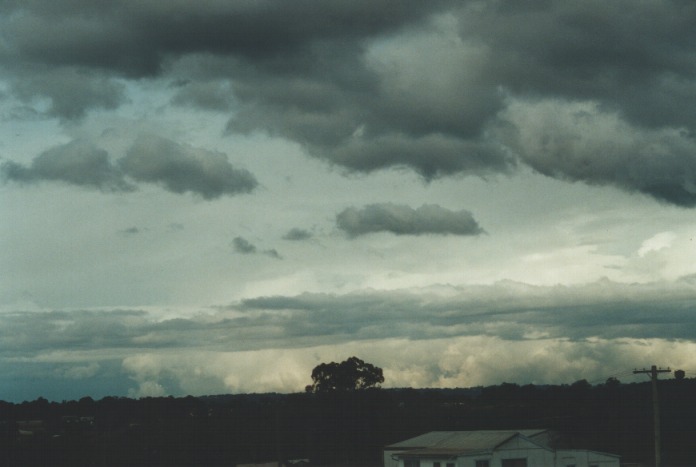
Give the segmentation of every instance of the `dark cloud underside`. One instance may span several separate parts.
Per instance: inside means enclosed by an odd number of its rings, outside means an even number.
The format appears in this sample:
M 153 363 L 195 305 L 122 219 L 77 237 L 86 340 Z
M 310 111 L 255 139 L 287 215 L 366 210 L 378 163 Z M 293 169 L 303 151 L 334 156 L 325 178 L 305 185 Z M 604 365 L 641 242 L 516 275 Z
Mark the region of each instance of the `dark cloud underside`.
M 650 0 L 517 2 L 504 0 L 473 2 L 267 1 L 249 2 L 124 0 L 109 2 L 39 0 L 31 2 L 6 2 L 0 7 L 3 50 L 0 56 L 13 93 L 29 105 L 36 96 L 50 99 L 49 114 L 65 120 L 79 119 L 92 108 L 113 109 L 124 100 L 121 79 L 164 77 L 183 85 L 174 98 L 174 103 L 232 113 L 226 129 L 231 132 L 263 132 L 300 143 L 310 155 L 351 170 L 366 172 L 392 167 L 410 167 L 428 180 L 453 174 L 484 175 L 512 171 L 519 160 L 547 176 L 593 184 L 609 185 L 682 206 L 696 206 L 696 27 L 696 4 L 681 0 Z M 131 154 L 131 175 L 142 180 L 160 183 L 174 192 L 195 191 L 207 198 L 250 189 L 251 179 L 230 171 L 236 181 L 205 186 L 178 173 L 176 168 L 145 170 Z M 620 131 L 613 137 L 593 138 L 600 125 L 560 129 L 558 121 L 577 116 L 577 105 L 594 105 L 590 117 L 602 122 L 615 117 Z M 533 115 L 515 114 L 514 105 L 549 105 L 547 119 L 555 124 L 542 131 L 533 126 Z M 188 155 L 176 160 L 177 167 L 190 167 L 206 176 Z
M 29 102 L 38 97 L 49 98 L 50 104 L 46 113 L 64 120 L 75 120 L 83 118 L 88 110 L 98 108 L 112 110 L 116 108 L 125 101 L 125 89 L 124 85 L 102 74 L 88 70 L 63 67 L 54 68 L 38 67 L 32 67 L 19 73 L 14 88 L 18 97 L 25 102 Z

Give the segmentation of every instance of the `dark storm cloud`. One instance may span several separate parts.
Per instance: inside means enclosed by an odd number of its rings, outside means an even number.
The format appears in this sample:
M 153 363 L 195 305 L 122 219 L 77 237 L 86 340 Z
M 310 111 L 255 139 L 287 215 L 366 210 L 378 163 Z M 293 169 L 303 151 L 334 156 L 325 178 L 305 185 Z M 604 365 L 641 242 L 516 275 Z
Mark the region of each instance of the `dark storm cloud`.
M 626 190 L 641 192 L 663 201 L 690 207 L 696 206 L 696 166 L 693 161 L 696 150 L 696 53 L 696 6 L 692 2 L 657 0 L 637 3 L 630 1 L 604 2 L 594 0 L 583 2 L 560 0 L 545 3 L 489 2 L 481 9 L 465 8 L 460 16 L 461 36 L 486 43 L 494 59 L 487 63 L 485 74 L 499 82 L 510 95 L 526 100 L 529 105 L 544 100 L 557 106 L 546 115 L 547 129 L 530 133 L 524 120 L 534 117 L 523 111 L 513 125 L 517 126 L 518 138 L 511 146 L 522 160 L 546 175 L 593 184 L 613 185 Z M 574 116 L 579 124 L 576 129 L 557 124 L 577 109 L 577 102 L 590 102 L 596 106 L 594 112 L 577 111 Z M 614 135 L 603 135 L 602 124 L 614 126 Z M 622 125 L 616 125 L 606 117 L 611 116 L 621 120 Z M 582 121 L 587 119 L 599 121 L 593 125 Z M 527 144 L 518 145 L 519 140 L 526 140 Z
M 1 58 L 16 94 L 28 102 L 33 95 L 51 98 L 51 113 L 64 119 L 78 118 L 93 107 L 114 108 L 123 98 L 114 74 L 122 79 L 163 76 L 184 84 L 174 99 L 174 103 L 221 111 L 235 108 L 227 129 L 232 132 L 262 131 L 300 143 L 311 156 L 363 173 L 391 167 L 409 167 L 428 179 L 454 174 L 485 175 L 513 170 L 517 159 L 550 176 L 593 184 L 611 185 L 682 206 L 696 206 L 694 155 L 696 141 L 696 4 L 680 0 L 650 0 L 517 2 L 505 0 L 481 2 L 378 2 L 360 1 L 314 2 L 120 1 L 43 1 L 3 3 Z M 578 103 L 593 103 L 599 116 L 613 115 L 625 125 L 622 138 L 633 138 L 630 143 L 605 140 L 589 149 L 570 144 L 557 150 L 530 151 L 530 144 L 499 135 L 502 120 L 524 141 L 574 141 L 555 134 L 529 133 L 524 120 L 509 118 L 509 106 L 519 102 L 554 102 L 562 114 Z
M 614 115 L 602 114 L 596 106 L 583 104 L 561 105 L 554 103 L 527 103 L 513 105 L 504 113 L 516 123 L 517 129 L 503 136 L 511 147 L 532 167 L 540 173 L 560 179 L 615 186 L 631 191 L 639 191 L 660 200 L 682 206 L 696 207 L 696 141 L 684 130 L 662 129 L 645 129 L 638 131 L 622 122 Z
M 21 72 L 14 85 L 15 94 L 22 100 L 29 103 L 36 98 L 49 98 L 50 104 L 46 113 L 64 120 L 75 120 L 84 117 L 87 111 L 94 108 L 115 109 L 125 101 L 124 92 L 124 85 L 90 70 L 78 70 L 71 68 L 47 69 L 43 67 L 39 67 Z
M 696 31 L 693 27 L 696 16 L 696 6 L 692 2 L 677 0 L 653 0 L 642 2 L 623 0 L 613 2 L 560 0 L 545 2 L 518 2 L 507 0 L 486 2 L 482 8 L 464 8 L 460 16 L 461 36 L 476 38 L 489 46 L 496 60 L 490 63 L 488 73 L 514 92 L 527 95 L 557 97 L 573 100 L 594 99 L 619 112 L 632 122 L 649 126 L 687 126 L 693 129 L 696 122 L 696 110 L 693 105 L 696 73 Z
M 125 181 L 122 174 L 118 168 L 111 164 L 107 152 L 86 141 L 76 140 L 67 144 L 55 147 L 44 152 L 35 158 L 28 167 L 11 161 L 3 163 L 1 167 L 3 176 L 8 180 L 23 183 L 33 183 L 41 181 L 59 181 L 74 185 L 99 189 L 106 191 L 129 191 L 135 188 Z
M 234 101 L 232 92 L 229 83 L 222 81 L 209 81 L 211 82 L 191 83 L 186 83 L 173 99 L 173 103 L 177 105 L 198 107 L 199 108 L 208 110 L 229 111 Z
M 223 195 L 232 195 L 251 192 L 257 186 L 257 181 L 251 173 L 245 170 L 233 168 L 224 154 L 179 144 L 167 139 L 151 135 L 139 137 L 128 151 L 125 157 L 118 162 L 124 172 L 137 181 L 161 184 L 166 189 L 175 193 L 193 192 L 208 200 L 217 198 Z
M 415 209 L 408 206 L 385 203 L 368 205 L 360 209 L 352 207 L 346 209 L 337 215 L 336 220 L 338 227 L 352 237 L 378 232 L 389 232 L 399 235 L 423 235 L 428 234 L 451 235 L 478 235 L 484 232 L 473 217 L 471 213 L 465 210 L 457 211 L 451 211 L 436 205 L 424 205 Z
M 176 2 L 172 3 L 123 1 L 96 5 L 90 2 L 70 2 L 57 9 L 54 2 L 37 2 L 29 4 L 13 3 L 6 8 L 22 14 L 8 15 L 3 28 L 6 43 L 5 58 L 9 63 L 118 73 L 125 77 L 157 76 L 172 66 L 181 76 L 179 82 L 190 81 L 175 98 L 173 102 L 224 111 L 232 101 L 227 92 L 233 93 L 239 105 L 228 127 L 232 131 L 262 130 L 300 142 L 315 156 L 361 172 L 396 166 L 411 166 L 428 179 L 456 172 L 483 174 L 507 169 L 510 160 L 500 149 L 483 141 L 480 132 L 503 103 L 494 85 L 475 83 L 476 91 L 463 93 L 465 86 L 437 87 L 437 97 L 414 100 L 413 95 L 424 95 L 422 87 L 410 89 L 406 95 L 391 92 L 392 83 L 385 81 L 366 64 L 364 56 L 369 41 L 420 24 L 448 2 L 401 2 L 397 4 L 377 2 L 234 2 Z M 178 59 L 199 56 L 197 69 L 177 69 Z M 224 65 L 208 67 L 212 56 L 226 60 Z M 450 96 L 454 93 L 468 96 L 458 106 Z M 32 89 L 34 93 L 47 95 L 50 90 Z M 360 127 L 366 129 L 361 136 L 355 136 Z M 230 79 L 230 91 L 223 82 Z
M 407 1 L 396 4 L 363 0 L 322 2 L 303 0 L 290 3 L 279 1 L 243 1 L 239 2 L 201 1 L 194 4 L 185 0 L 175 0 L 164 3 L 156 0 L 119 0 L 105 3 L 86 0 L 73 0 L 58 2 L 51 0 L 39 0 L 31 2 L 10 2 L 3 8 L 8 15 L 3 28 L 7 55 L 12 58 L 41 63 L 58 64 L 113 70 L 127 75 L 148 76 L 160 71 L 163 61 L 169 57 L 198 52 L 238 56 L 272 63 L 281 56 L 302 56 L 315 41 L 356 41 L 394 29 L 417 20 L 443 2 L 429 2 Z

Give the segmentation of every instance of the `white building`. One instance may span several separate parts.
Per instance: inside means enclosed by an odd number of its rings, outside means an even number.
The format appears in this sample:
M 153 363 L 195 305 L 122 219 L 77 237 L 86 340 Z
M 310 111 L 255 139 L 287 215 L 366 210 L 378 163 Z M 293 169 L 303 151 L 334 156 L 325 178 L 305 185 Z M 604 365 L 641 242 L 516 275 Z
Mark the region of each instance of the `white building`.
M 493 430 L 489 431 L 465 431 L 431 432 L 385 447 L 384 452 L 384 467 L 620 467 L 620 460 L 618 455 L 585 450 L 555 450 L 549 447 L 550 436 L 548 430 Z

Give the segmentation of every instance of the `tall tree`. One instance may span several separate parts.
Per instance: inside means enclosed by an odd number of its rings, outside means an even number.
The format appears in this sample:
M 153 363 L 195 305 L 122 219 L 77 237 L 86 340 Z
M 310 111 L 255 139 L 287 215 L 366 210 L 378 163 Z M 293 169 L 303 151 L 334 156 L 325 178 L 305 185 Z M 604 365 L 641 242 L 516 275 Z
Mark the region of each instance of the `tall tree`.
M 306 387 L 307 392 L 352 391 L 373 388 L 379 388 L 380 384 L 384 382 L 384 378 L 382 369 L 353 356 L 340 363 L 322 363 L 314 368 L 311 376 L 314 383 Z

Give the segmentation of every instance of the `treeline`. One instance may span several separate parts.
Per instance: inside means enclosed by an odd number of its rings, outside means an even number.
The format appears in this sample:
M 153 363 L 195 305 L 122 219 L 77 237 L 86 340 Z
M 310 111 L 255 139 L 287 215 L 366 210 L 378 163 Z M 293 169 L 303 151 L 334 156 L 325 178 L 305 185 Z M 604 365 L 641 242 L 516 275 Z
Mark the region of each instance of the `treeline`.
M 509 384 L 469 389 L 385 389 L 312 394 L 257 394 L 175 398 L 171 397 L 134 399 L 109 397 L 96 401 L 86 397 L 78 401 L 50 402 L 42 398 L 17 404 L 0 402 L 0 464 L 11 466 L 125 466 L 129 465 L 210 466 L 306 458 L 316 465 L 339 464 L 381 464 L 381 447 L 428 431 L 541 428 L 549 428 L 564 435 L 558 440 L 559 447 L 586 448 L 619 454 L 629 461 L 651 461 L 653 454 L 652 401 L 650 383 L 621 384 L 614 380 L 593 386 L 583 380 L 570 385 L 541 386 Z M 660 380 L 659 386 L 662 427 L 663 465 L 689 465 L 696 456 L 696 379 Z

